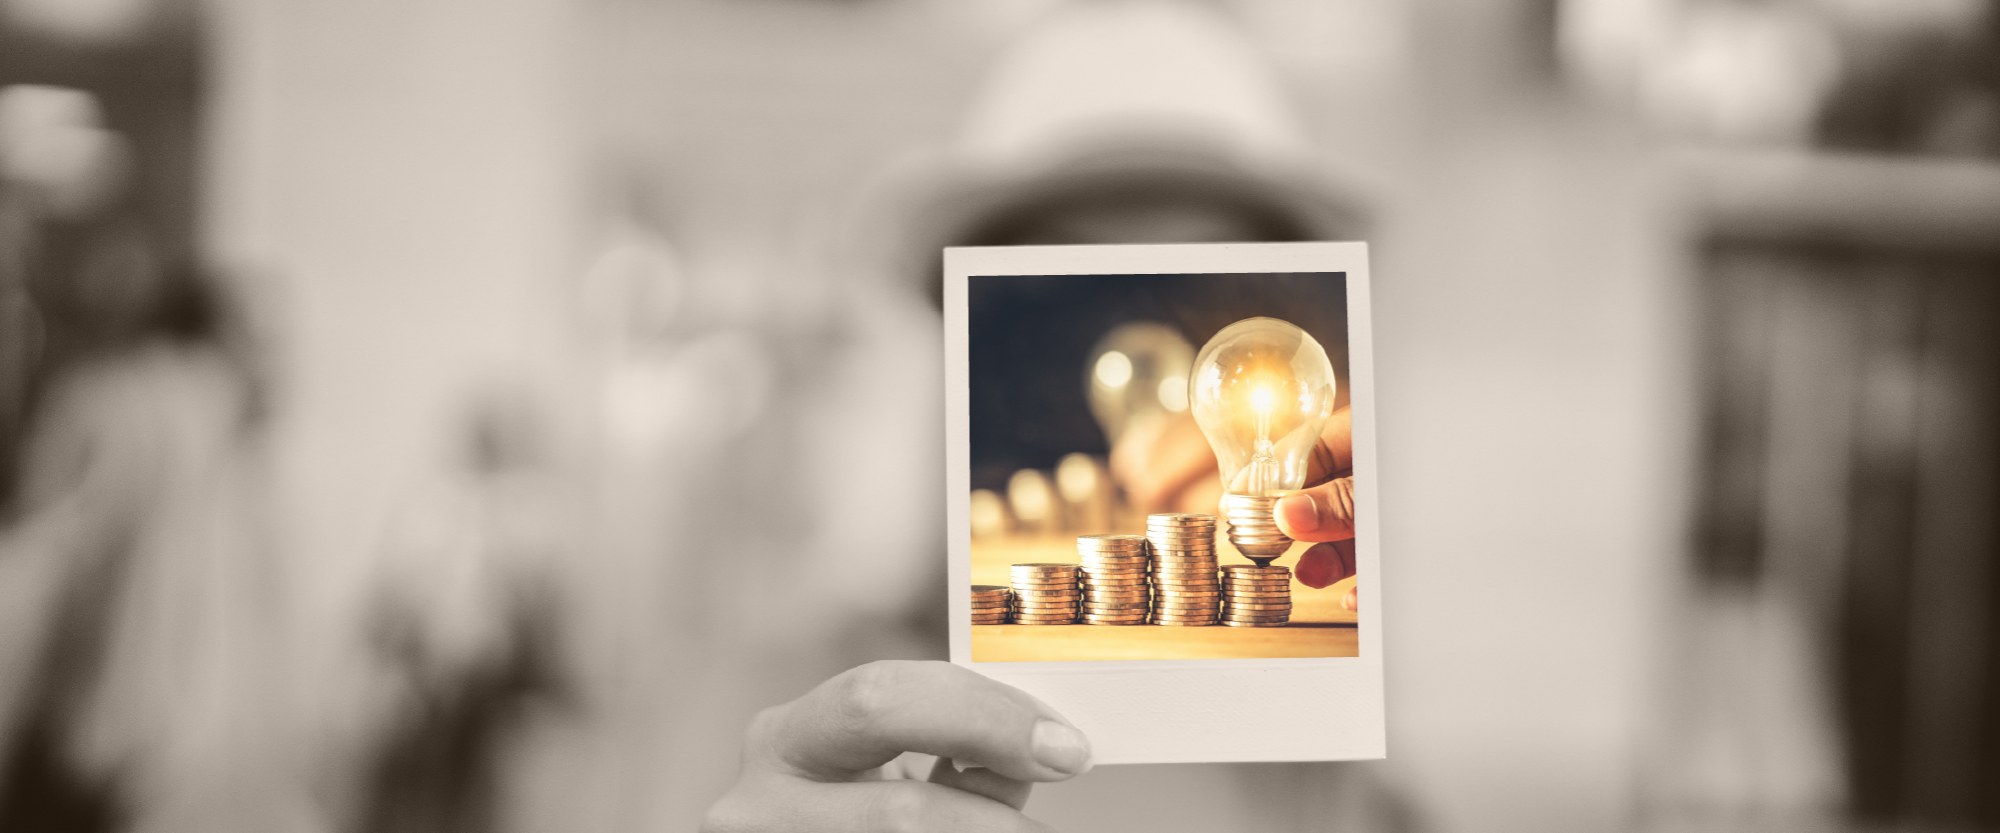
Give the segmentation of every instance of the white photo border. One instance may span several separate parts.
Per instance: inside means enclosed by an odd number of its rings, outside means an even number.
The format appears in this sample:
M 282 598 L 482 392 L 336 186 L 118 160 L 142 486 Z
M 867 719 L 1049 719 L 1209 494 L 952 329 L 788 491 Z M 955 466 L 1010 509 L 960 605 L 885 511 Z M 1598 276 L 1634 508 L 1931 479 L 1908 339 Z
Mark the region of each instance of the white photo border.
M 1382 645 L 1383 573 L 1380 567 L 1373 346 L 1367 249 L 1363 242 L 997 247 L 949 247 L 944 253 L 948 597 L 951 661 L 1040 697 L 1086 732 L 1098 764 L 1375 759 L 1386 757 Z M 1359 653 L 1357 657 L 1111 661 L 974 662 L 970 642 L 970 435 L 967 289 L 971 276 L 1001 276 L 1273 273 L 1346 273 L 1355 478 L 1365 499 L 1356 501 Z

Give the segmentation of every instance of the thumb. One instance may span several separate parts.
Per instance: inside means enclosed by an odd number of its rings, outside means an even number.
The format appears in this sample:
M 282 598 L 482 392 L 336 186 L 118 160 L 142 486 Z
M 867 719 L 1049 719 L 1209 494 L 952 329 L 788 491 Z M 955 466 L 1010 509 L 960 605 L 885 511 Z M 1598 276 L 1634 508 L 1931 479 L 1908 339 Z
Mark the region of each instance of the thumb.
M 1348 476 L 1290 494 L 1279 500 L 1274 509 L 1275 518 L 1282 532 L 1296 540 L 1318 542 L 1346 540 L 1354 537 L 1354 509 L 1353 476 Z

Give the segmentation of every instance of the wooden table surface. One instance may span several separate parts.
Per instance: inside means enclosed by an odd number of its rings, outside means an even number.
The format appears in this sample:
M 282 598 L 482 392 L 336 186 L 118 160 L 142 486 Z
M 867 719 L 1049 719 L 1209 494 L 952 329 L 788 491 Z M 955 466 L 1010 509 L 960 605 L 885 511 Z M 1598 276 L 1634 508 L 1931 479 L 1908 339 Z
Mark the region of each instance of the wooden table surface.
M 1276 628 L 1081 625 L 972 625 L 971 648 L 974 661 L 1140 660 L 1151 659 L 1309 657 L 1346 657 L 1359 655 L 1355 612 L 1342 610 L 1332 590 L 1315 590 L 1292 581 L 1293 610 L 1290 625 Z M 972 545 L 971 583 L 1008 585 L 1011 564 L 1035 562 L 1079 563 L 1074 537 L 975 539 Z M 1222 565 L 1249 563 L 1218 533 L 1218 558 Z M 1306 545 L 1297 544 L 1275 563 L 1292 567 Z

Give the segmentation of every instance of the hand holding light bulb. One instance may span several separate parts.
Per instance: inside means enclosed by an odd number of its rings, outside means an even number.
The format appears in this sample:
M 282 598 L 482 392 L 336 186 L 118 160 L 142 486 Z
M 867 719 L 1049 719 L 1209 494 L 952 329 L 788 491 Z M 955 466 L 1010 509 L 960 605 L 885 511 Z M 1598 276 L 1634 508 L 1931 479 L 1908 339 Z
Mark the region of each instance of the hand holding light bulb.
M 1232 544 L 1240 554 L 1263 566 L 1285 553 L 1294 541 L 1279 528 L 1274 512 L 1277 500 L 1304 486 L 1322 431 L 1334 409 L 1336 381 L 1332 363 L 1318 341 L 1293 323 L 1271 317 L 1252 317 L 1223 327 L 1201 350 L 1189 379 L 1190 399 L 1195 419 L 1216 455 L 1224 493 L 1219 507 Z
M 1328 415 L 1314 440 L 1302 448 L 1304 474 L 1296 488 L 1278 499 L 1273 512 L 1278 530 L 1286 537 L 1315 544 L 1302 553 L 1293 571 L 1301 583 L 1314 588 L 1332 587 L 1346 607 L 1355 608 L 1352 427 L 1350 410 L 1342 406 Z M 1145 511 L 1214 512 L 1223 489 L 1217 474 L 1221 462 L 1191 415 L 1183 415 L 1153 434 L 1122 438 L 1111 454 L 1112 473 L 1136 508 Z M 1246 390 L 1246 408 L 1251 412 L 1250 430 L 1255 431 L 1256 407 L 1247 397 L 1264 398 Z M 1271 395 L 1265 402 L 1272 406 L 1297 404 Z

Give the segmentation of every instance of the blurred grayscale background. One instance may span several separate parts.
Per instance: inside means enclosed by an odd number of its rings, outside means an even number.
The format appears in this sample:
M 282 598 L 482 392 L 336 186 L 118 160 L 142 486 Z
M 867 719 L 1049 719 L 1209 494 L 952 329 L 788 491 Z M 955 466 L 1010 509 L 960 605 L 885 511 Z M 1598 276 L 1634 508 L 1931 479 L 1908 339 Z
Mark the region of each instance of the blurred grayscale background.
M 1383 556 L 1391 758 L 1361 764 L 1119 767 L 1037 792 L 1030 811 L 1064 829 L 1178 831 L 1996 830 L 2000 811 L 2000 16 L 1979 0 L 340 0 L 0 0 L 0 831 L 640 831 L 689 829 L 732 777 L 746 718 L 857 662 L 945 653 L 938 247 L 950 244 L 1368 239 L 1374 256 Z M 1067 419 L 1077 460 L 1023 459 L 974 499 L 980 535 L 1063 535 L 1149 493 L 1106 462 L 1139 422 L 1177 419 L 1176 402 L 1093 392 L 1095 422 Z M 1173 333 L 1141 326 L 1117 342 L 1142 374 L 1186 359 Z

